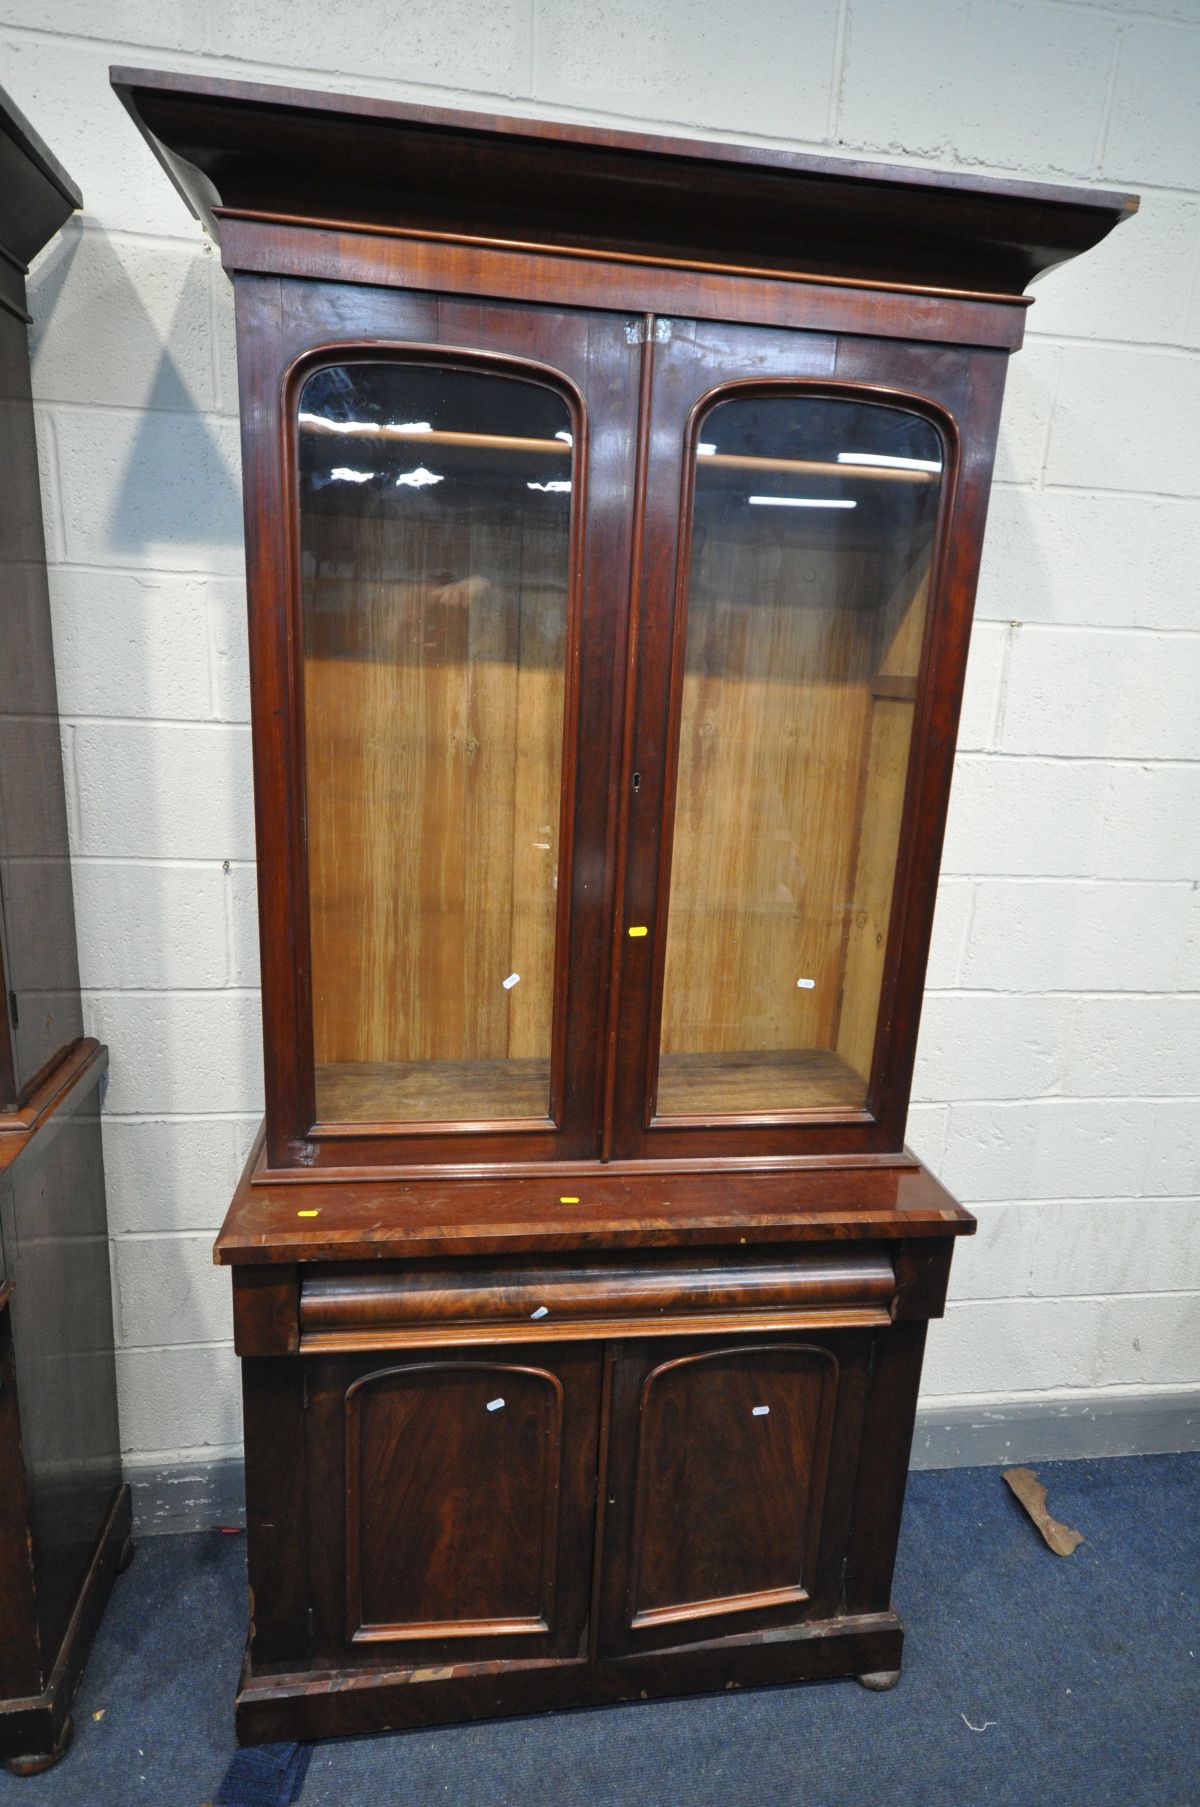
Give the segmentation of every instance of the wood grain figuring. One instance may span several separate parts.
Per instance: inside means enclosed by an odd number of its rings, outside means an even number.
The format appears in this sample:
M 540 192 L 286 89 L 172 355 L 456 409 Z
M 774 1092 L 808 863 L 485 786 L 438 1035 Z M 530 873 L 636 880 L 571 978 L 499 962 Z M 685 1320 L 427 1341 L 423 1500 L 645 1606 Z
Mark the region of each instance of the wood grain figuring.
M 640 1402 L 630 1629 L 673 1623 L 802 1602 L 818 1542 L 838 1364 L 828 1350 L 777 1345 L 742 1347 L 680 1358 L 654 1369 L 644 1383 Z
M 841 978 L 832 1038 L 839 1054 L 860 1074 L 870 1075 L 876 1039 L 904 805 L 929 584 L 928 566 L 922 562 L 915 575 L 910 569 L 900 573 L 880 619 L 861 765 L 862 785 L 855 828 L 854 867 L 849 891 L 852 907 L 846 913 Z
M 849 503 L 845 511 L 747 507 L 745 481 L 730 483 L 725 468 L 786 469 L 791 460 L 723 456 L 698 456 L 690 556 L 656 1115 L 863 1106 L 868 1094 L 913 714 L 895 690 L 914 693 L 925 619 L 932 509 L 887 512 L 881 498 L 859 488 L 857 467 L 807 461 L 839 481 L 767 492 Z M 788 1098 L 786 1064 L 768 1073 L 758 1098 L 750 1065 L 727 1094 L 719 1068 L 678 1081 L 675 1064 L 681 1050 L 833 1050 L 831 1092 L 821 1097 L 818 1066 L 802 1091 Z M 759 414 L 779 437 L 802 430 L 807 406 L 814 434 L 837 434 L 838 405 L 775 400 Z M 697 431 L 726 441 L 748 409 L 736 401 L 707 415 Z M 846 440 L 871 442 L 871 411 L 841 406 Z M 933 472 L 900 472 L 933 494 Z M 922 452 L 934 452 L 933 436 L 920 425 Z M 895 412 L 875 411 L 877 422 L 904 420 Z
M 307 588 L 306 745 L 318 1115 L 331 1120 L 400 1120 L 546 1116 L 554 979 L 566 617 L 567 517 L 560 507 L 549 523 L 516 519 L 516 539 L 496 512 L 467 505 L 450 522 L 305 515 L 305 548 L 316 566 Z M 492 1062 L 479 1087 L 454 1095 L 455 1072 L 432 1074 L 428 1096 L 412 1063 Z M 385 1087 L 379 1065 L 396 1067 Z M 521 1063 L 506 1074 L 505 1056 Z
M 563 1388 L 556 1376 L 544 1370 L 483 1362 L 419 1365 L 380 1371 L 355 1382 L 346 1395 L 347 1481 L 347 1629 L 351 1639 L 372 1641 L 550 1631 L 554 1620 L 555 1541 L 563 1430 Z
M 871 661 L 870 615 L 852 606 L 855 575 L 819 540 L 807 547 L 773 521 L 760 533 L 733 536 L 722 521 L 720 531 L 697 535 L 689 596 L 661 1045 L 663 1054 L 830 1047 L 843 907 L 849 881 L 847 839 L 857 793 L 857 763 L 866 706 L 862 682 Z M 659 1074 L 658 1115 L 669 1116 L 683 1108 L 665 1060 Z M 729 1109 L 716 1073 L 710 1095 L 699 1097 L 695 1075 L 689 1075 L 688 1104 Z M 812 989 L 797 986 L 800 977 L 815 980 Z
M 800 1324 L 888 1323 L 897 1285 L 890 1260 L 880 1248 L 856 1247 L 832 1252 L 754 1251 L 615 1261 L 548 1261 L 541 1266 L 511 1262 L 456 1269 L 412 1265 L 398 1270 L 344 1263 L 305 1274 L 299 1296 L 299 1346 L 302 1352 L 464 1345 L 503 1341 L 552 1342 L 729 1329 L 788 1328 Z
M 704 1116 L 718 1113 L 738 1116 L 764 1112 L 784 1112 L 856 1110 L 864 1103 L 866 1087 L 862 1072 L 830 1050 L 820 1047 L 785 1047 L 766 1050 L 741 1050 L 718 1053 L 664 1054 L 659 1062 L 659 1116 Z M 701 924 L 690 925 L 698 941 Z M 777 966 L 786 955 L 786 949 L 776 955 Z
M 402 1062 L 396 1061 L 321 1063 L 316 1068 L 318 1106 L 324 1123 L 381 1122 L 420 1122 L 432 1124 L 503 1119 L 546 1122 L 550 1079 L 549 1059 L 513 1059 Z

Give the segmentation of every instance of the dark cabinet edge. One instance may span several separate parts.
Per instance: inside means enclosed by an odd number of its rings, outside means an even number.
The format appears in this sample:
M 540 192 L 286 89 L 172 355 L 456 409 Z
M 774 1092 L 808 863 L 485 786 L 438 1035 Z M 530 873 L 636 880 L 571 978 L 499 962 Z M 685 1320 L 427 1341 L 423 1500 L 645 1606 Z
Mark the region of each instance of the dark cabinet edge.
M 217 206 L 309 218 L 340 217 L 346 208 L 345 170 L 371 173 L 353 192 L 356 222 L 421 227 L 469 236 L 480 220 L 496 221 L 496 201 L 504 199 L 502 232 L 515 242 L 605 245 L 614 250 L 746 268 L 767 261 L 783 273 L 802 264 L 811 274 L 861 281 L 877 278 L 881 264 L 895 262 L 902 285 L 1016 297 L 1035 276 L 1096 244 L 1139 205 L 1129 194 L 810 154 L 775 148 L 471 112 L 115 65 L 109 72 L 113 87 L 191 211 L 218 238 Z
M 0 167 L 6 180 L 0 185 L 0 254 L 23 274 L 31 260 L 83 203 L 78 187 L 9 97 L 0 90 Z
M 250 1156 L 213 1251 L 217 1265 L 240 1266 L 419 1258 L 777 1243 L 939 1240 L 975 1232 L 975 1220 L 918 1160 L 776 1169 L 716 1166 L 648 1172 L 623 1171 L 618 1163 L 582 1174 L 577 1167 L 523 1175 L 458 1175 L 306 1182 L 303 1178 L 274 1183 L 260 1179 L 261 1137 Z
M 93 1038 L 85 1037 L 74 1045 L 45 1075 L 20 1111 L 0 1117 L 0 1174 L 6 1173 L 29 1147 L 38 1133 L 50 1122 L 70 1115 L 105 1074 L 108 1067 L 108 1049 Z

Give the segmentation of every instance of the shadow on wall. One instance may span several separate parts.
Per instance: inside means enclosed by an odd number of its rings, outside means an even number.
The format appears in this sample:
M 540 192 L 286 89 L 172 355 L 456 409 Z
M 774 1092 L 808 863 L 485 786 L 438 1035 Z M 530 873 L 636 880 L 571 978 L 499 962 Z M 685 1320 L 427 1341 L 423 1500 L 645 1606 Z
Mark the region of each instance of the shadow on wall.
M 104 400 L 103 414 L 62 395 L 56 424 L 68 557 L 71 561 L 146 561 L 162 569 L 235 572 L 242 566 L 241 500 L 236 422 L 205 410 L 206 398 L 196 394 L 169 348 L 201 333 L 211 338 L 208 260 L 191 255 L 168 328 L 155 320 L 108 237 L 96 229 L 86 232 L 87 281 L 71 280 L 85 236 L 82 219 L 71 220 L 29 280 L 34 366 L 51 318 L 56 341 L 80 348 L 94 362 L 87 400 Z M 147 382 L 145 347 L 158 347 L 157 361 Z

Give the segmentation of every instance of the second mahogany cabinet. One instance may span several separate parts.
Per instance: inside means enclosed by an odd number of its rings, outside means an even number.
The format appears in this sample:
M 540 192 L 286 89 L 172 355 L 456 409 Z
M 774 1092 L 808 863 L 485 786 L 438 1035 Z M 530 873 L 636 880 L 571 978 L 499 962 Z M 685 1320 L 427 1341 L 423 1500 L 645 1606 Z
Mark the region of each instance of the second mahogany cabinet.
M 818 1676 L 897 1680 L 903 1632 L 889 1594 L 926 1327 L 943 1310 L 953 1239 L 974 1224 L 903 1142 L 982 532 L 1007 359 L 1021 341 L 1028 280 L 1103 237 L 1132 206 L 1126 198 L 120 69 L 113 82 L 170 176 L 216 235 L 235 287 L 245 482 L 266 1075 L 265 1127 L 216 1246 L 234 1276 L 235 1342 L 243 1363 L 252 1626 L 237 1708 L 243 1739 L 291 1737 Z

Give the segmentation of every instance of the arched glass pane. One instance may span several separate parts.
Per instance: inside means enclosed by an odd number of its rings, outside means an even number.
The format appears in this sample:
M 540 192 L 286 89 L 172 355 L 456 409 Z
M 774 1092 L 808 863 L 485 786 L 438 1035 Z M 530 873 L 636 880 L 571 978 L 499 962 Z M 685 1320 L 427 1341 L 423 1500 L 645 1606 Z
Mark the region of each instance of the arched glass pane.
M 539 384 L 463 368 L 393 361 L 321 369 L 306 382 L 299 403 L 299 470 L 304 638 L 307 829 L 317 1116 L 320 1121 L 426 1122 L 544 1119 L 549 1114 L 573 447 L 571 415 L 562 396 Z
M 941 439 L 929 423 L 903 410 L 839 399 L 786 395 L 719 402 L 703 420 L 695 464 L 691 557 L 657 1099 L 658 1116 L 860 1109 L 866 1100 L 885 957 L 942 463 Z

